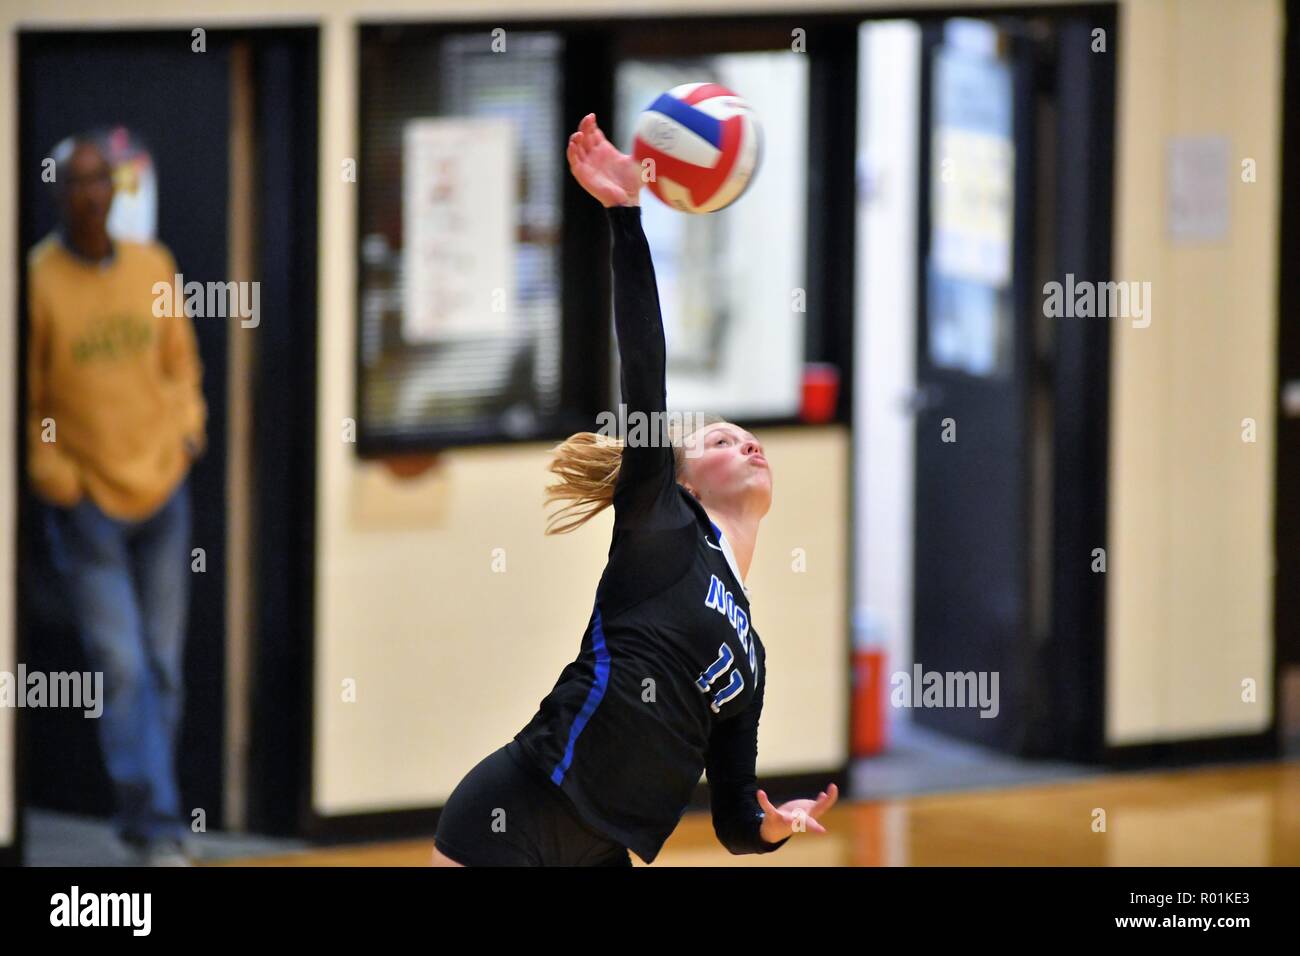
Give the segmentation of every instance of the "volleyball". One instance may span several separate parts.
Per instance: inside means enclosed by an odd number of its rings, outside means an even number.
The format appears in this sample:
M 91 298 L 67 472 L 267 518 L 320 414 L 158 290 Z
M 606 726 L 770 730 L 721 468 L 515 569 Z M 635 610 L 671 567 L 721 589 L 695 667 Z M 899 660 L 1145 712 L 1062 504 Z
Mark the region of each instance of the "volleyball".
M 638 118 L 632 150 L 648 188 L 664 203 L 683 212 L 698 214 L 719 211 L 732 203 L 744 192 L 757 169 L 761 152 L 761 126 L 755 113 L 744 99 L 720 84 L 703 82 L 680 85 L 660 95 Z

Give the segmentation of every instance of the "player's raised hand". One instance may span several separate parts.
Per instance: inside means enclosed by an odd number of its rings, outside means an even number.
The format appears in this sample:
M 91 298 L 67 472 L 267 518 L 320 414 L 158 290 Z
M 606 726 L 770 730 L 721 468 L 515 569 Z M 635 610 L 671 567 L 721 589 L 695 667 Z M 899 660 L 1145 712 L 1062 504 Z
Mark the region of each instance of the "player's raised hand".
M 764 790 L 757 791 L 757 799 L 765 815 L 759 832 L 766 842 L 775 843 L 789 836 L 798 829 L 824 834 L 828 830 L 818 821 L 838 800 L 838 787 L 832 782 L 825 791 L 821 792 L 816 800 L 798 799 L 785 802 L 779 807 L 773 807 Z
M 638 165 L 633 158 L 619 151 L 607 139 L 597 124 L 594 113 L 589 113 L 580 122 L 578 130 L 570 136 L 566 152 L 571 171 L 583 188 L 606 207 L 639 205 L 639 193 L 643 184 Z

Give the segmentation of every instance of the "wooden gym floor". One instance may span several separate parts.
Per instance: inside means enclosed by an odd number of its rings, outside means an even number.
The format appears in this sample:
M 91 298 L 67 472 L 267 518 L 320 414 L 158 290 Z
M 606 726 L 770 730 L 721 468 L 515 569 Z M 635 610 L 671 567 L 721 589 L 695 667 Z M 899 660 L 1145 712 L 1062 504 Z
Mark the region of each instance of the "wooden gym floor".
M 1056 784 L 855 803 L 844 799 L 822 820 L 830 832 L 825 835 L 798 835 L 774 855 L 732 856 L 716 842 L 706 811 L 687 813 L 653 865 L 658 866 L 776 865 L 781 866 L 981 865 L 1255 866 L 1300 865 L 1300 760 L 1243 766 L 1154 773 L 1112 774 L 1094 779 Z M 313 850 L 279 856 L 232 860 L 221 865 L 304 866 L 428 866 L 432 839 Z

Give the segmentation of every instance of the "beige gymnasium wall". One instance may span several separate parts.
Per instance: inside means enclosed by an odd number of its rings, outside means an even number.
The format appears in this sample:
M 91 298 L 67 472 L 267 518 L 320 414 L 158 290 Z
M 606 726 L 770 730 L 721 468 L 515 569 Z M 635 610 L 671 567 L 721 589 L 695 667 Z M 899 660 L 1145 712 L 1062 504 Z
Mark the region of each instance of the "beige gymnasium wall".
M 1152 282 L 1152 322 L 1145 330 L 1116 323 L 1113 358 L 1107 737 L 1112 745 L 1253 732 L 1267 728 L 1272 716 L 1273 629 L 1272 620 L 1278 226 L 1283 15 L 1276 0 L 1142 0 L 1124 5 L 1120 25 L 1119 113 L 1115 242 L 1116 278 Z M 1230 224 L 1226 242 L 1200 246 L 1172 245 L 1166 230 L 1166 140 L 1173 135 L 1221 134 L 1230 140 Z M 1240 162 L 1247 157 L 1257 161 L 1257 182 L 1240 182 Z M 1256 419 L 1257 442 L 1242 442 L 1242 421 Z M 1255 680 L 1258 702 L 1242 702 L 1242 680 Z
M 1278 0 L 1127 0 L 1121 6 L 1116 277 L 1154 281 L 1157 313 L 1147 339 L 1118 333 L 1115 347 L 1108 728 L 1112 743 L 1262 727 L 1268 712 L 1273 377 L 1281 14 Z M 438 802 L 472 760 L 518 727 L 576 648 L 605 550 L 600 526 L 561 540 L 540 537 L 544 447 L 487 448 L 450 454 L 443 488 L 397 487 L 353 460 L 339 438 L 339 422 L 352 408 L 355 194 L 336 174 L 342 158 L 355 155 L 355 24 L 362 20 L 663 13 L 711 10 L 924 9 L 953 2 L 822 4 L 672 0 L 493 3 L 426 0 L 283 0 L 269 12 L 262 0 L 192 0 L 181 12 L 172 0 L 128 0 L 107 9 L 97 0 L 8 0 L 0 10 L 0 75 L 15 76 L 16 27 L 209 27 L 307 22 L 322 27 L 320 306 L 321 333 L 317 691 L 337 699 L 342 678 L 357 678 L 356 704 L 322 706 L 316 716 L 316 805 L 323 814 Z M 761 738 L 760 771 L 776 772 L 837 762 L 846 753 L 842 573 L 834 566 L 847 554 L 846 437 L 834 428 L 769 435 L 779 502 L 766 524 L 754 577 L 756 622 L 772 654 L 773 677 Z M 1172 250 L 1162 232 L 1165 134 L 1225 131 L 1237 152 L 1259 158 L 1260 182 L 1234 191 L 1232 232 L 1226 249 Z M 0 445 L 0 658 L 0 669 L 12 669 L 14 467 L 11 442 Z M 0 181 L 0 298 L 10 331 L 16 323 L 15 175 Z M 0 713 L 0 843 L 10 814 L 11 723 Z M 1258 673 L 1262 703 L 1244 713 L 1218 679 Z M 1260 442 L 1240 448 L 1205 431 L 1215 421 L 1231 438 L 1247 414 L 1259 421 Z M 421 511 L 402 527 L 391 527 L 391 509 L 407 493 L 420 499 Z M 0 128 L 17 137 L 16 90 L 0 98 Z M 487 580 L 484 548 L 506 547 L 507 574 Z M 792 547 L 806 547 L 809 571 L 803 578 L 786 570 Z M 16 331 L 0 337 L 0 363 L 15 368 Z M 0 421 L 14 425 L 12 388 L 0 396 Z M 448 552 L 455 556 L 448 581 L 429 571 Z M 817 507 L 784 510 L 797 495 Z

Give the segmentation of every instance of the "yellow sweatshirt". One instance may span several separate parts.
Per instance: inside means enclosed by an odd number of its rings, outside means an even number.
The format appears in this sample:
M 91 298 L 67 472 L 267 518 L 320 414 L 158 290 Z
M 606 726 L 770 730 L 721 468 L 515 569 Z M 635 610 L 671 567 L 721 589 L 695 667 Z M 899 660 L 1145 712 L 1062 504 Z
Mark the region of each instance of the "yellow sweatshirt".
M 28 474 L 36 492 L 51 503 L 71 508 L 87 493 L 106 514 L 134 521 L 150 515 L 168 499 L 192 463 L 186 439 L 195 450 L 205 446 L 206 407 L 201 392 L 202 369 L 191 319 L 178 307 L 179 316 L 154 317 L 154 283 L 172 284 L 176 269 L 173 257 L 162 244 L 114 241 L 114 256 L 102 263 L 91 263 L 70 252 L 55 233 L 34 246 L 27 259 L 30 318 L 28 369 Z

